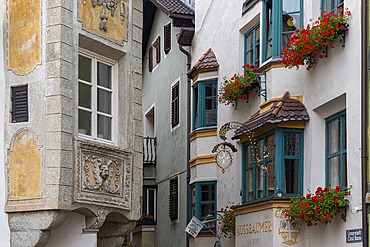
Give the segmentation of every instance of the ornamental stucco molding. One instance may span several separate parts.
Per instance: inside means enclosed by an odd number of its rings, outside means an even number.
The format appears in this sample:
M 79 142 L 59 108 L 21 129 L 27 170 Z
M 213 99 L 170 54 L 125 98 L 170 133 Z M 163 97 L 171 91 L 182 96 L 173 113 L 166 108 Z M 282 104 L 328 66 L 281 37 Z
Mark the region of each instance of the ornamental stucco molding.
M 76 140 L 77 146 L 75 181 L 74 202 L 78 202 L 96 205 L 100 205 L 128 209 L 130 208 L 131 194 L 131 172 L 132 162 L 131 153 L 126 151 L 121 150 L 115 147 L 108 146 L 89 141 Z

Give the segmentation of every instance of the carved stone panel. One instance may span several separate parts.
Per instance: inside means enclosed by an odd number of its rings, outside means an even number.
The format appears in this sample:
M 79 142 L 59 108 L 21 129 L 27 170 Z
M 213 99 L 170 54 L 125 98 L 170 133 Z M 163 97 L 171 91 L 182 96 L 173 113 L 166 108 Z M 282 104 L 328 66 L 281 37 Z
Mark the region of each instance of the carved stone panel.
M 8 168 L 9 190 L 8 198 L 11 200 L 17 200 L 33 198 L 37 198 L 41 196 L 41 151 L 37 144 L 36 138 L 32 132 L 25 129 L 20 129 L 15 135 L 12 141 L 11 147 L 9 151 L 9 164 Z
M 120 207 L 121 208 L 129 209 L 130 202 L 131 180 L 131 154 L 127 152 L 118 149 L 96 144 L 96 143 L 85 141 L 77 141 L 76 177 L 74 201 L 95 204 Z

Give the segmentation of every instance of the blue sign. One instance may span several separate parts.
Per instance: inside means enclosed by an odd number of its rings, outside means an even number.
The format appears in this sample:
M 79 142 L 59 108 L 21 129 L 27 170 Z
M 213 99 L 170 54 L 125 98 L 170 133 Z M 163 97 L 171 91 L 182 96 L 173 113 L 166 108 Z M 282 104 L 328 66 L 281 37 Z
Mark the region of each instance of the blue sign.
M 349 243 L 362 242 L 362 229 L 354 229 L 350 230 L 346 230 L 346 243 Z

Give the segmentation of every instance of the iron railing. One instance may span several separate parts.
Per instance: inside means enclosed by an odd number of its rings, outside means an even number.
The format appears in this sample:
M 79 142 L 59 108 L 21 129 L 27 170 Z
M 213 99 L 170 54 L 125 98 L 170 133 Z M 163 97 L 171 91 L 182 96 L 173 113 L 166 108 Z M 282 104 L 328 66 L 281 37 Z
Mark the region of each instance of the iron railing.
M 155 165 L 156 163 L 156 137 L 143 137 L 143 163 L 144 165 L 151 164 Z

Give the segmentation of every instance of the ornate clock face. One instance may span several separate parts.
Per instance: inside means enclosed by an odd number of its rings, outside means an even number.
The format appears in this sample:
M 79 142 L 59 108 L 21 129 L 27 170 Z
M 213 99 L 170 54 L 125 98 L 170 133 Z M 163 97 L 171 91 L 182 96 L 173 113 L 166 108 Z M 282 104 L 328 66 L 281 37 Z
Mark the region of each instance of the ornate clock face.
M 233 162 L 232 155 L 233 157 L 232 151 L 227 150 L 226 146 L 223 146 L 222 149 L 217 152 L 216 159 L 216 163 L 217 165 L 221 170 L 223 174 L 232 164 Z

